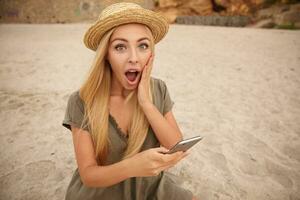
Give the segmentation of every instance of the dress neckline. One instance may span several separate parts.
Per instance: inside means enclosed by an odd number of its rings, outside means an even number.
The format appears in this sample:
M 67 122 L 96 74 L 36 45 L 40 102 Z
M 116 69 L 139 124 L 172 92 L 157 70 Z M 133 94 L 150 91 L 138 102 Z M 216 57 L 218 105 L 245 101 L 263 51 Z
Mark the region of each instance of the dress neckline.
M 115 118 L 109 113 L 109 118 L 110 118 L 112 123 L 116 129 L 118 134 L 123 138 L 126 140 L 128 140 L 128 134 L 124 133 L 120 127 L 119 126 Z

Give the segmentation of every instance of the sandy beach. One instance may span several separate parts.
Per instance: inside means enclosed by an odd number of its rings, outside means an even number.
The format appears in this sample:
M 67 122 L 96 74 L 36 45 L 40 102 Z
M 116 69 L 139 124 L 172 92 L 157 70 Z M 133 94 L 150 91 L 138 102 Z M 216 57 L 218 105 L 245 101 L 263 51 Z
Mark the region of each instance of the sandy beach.
M 185 138 L 200 135 L 205 138 L 192 149 L 190 156 L 168 171 L 176 175 L 173 179 L 186 188 L 190 189 L 199 200 L 300 200 L 300 31 L 255 29 L 247 28 L 230 28 L 203 26 L 171 25 L 168 35 L 156 47 L 156 58 L 152 72 L 153 76 L 165 80 L 174 103 L 173 112 Z M 1 127 L 0 154 L 0 200 L 62 200 L 76 165 L 71 134 L 61 125 L 70 93 L 79 88 L 92 62 L 94 52 L 83 46 L 82 37 L 89 24 L 70 24 L 8 25 L 0 24 L 0 123 Z

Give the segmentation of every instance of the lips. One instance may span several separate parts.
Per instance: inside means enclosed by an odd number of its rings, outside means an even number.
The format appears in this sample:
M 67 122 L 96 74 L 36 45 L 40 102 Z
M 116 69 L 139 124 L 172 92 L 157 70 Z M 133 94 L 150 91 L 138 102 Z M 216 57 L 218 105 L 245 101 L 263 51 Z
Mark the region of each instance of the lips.
M 137 83 L 139 79 L 141 73 L 139 69 L 134 69 L 132 68 L 125 71 L 125 76 L 127 80 L 127 82 L 131 85 L 133 85 Z

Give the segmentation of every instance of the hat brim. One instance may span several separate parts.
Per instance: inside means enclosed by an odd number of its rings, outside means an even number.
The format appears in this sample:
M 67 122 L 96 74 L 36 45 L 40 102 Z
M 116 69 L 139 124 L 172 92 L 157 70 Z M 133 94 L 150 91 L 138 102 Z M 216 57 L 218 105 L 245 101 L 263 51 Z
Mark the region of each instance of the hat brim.
M 145 9 L 130 9 L 115 13 L 104 19 L 98 19 L 95 24 L 92 25 L 87 31 L 84 36 L 84 43 L 87 47 L 95 52 L 103 35 L 109 30 L 117 26 L 130 23 L 138 23 L 143 24 L 149 27 L 153 35 L 155 44 L 159 42 L 167 33 L 169 28 L 169 25 L 166 18 L 158 13 Z

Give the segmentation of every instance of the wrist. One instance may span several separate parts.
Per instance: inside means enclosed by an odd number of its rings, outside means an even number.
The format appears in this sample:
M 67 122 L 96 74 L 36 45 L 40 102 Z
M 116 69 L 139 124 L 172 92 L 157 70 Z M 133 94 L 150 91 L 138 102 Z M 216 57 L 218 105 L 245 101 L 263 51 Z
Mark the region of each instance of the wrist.
M 126 158 L 128 159 L 125 159 L 121 161 L 123 166 L 124 172 L 126 179 L 133 177 L 134 177 L 134 176 L 131 164 L 130 165 L 131 161 L 131 158 Z

